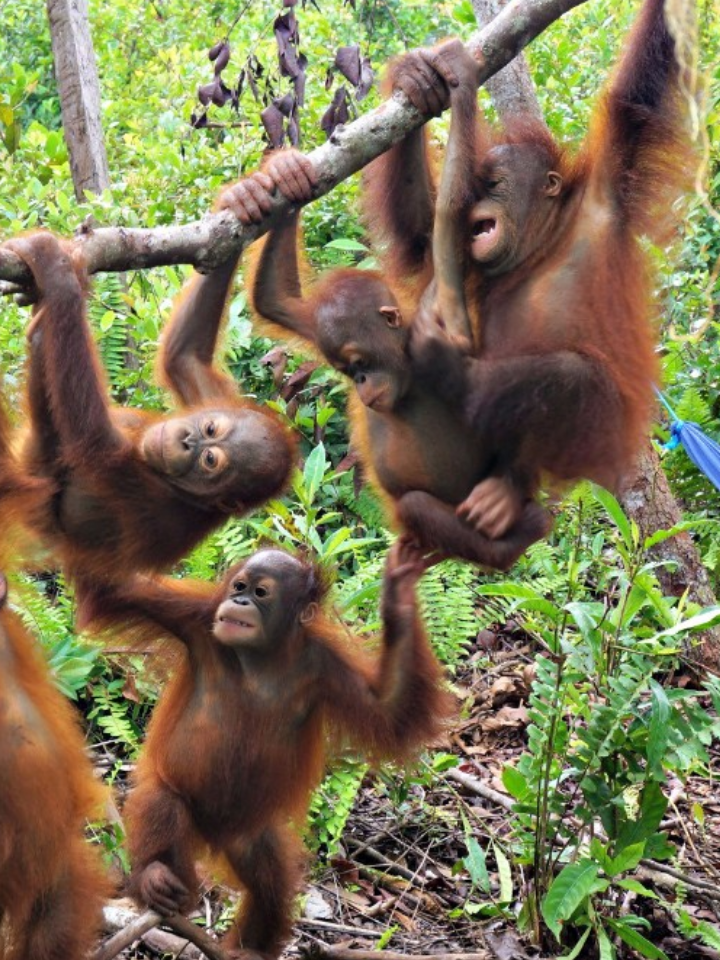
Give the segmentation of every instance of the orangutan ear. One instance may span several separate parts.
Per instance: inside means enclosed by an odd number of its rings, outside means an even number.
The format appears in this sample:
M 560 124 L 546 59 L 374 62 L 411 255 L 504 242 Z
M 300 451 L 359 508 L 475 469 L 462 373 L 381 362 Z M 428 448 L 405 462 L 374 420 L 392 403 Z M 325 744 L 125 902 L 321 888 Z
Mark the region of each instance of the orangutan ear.
M 303 610 L 300 614 L 299 619 L 300 623 L 305 626 L 311 623 L 315 618 L 318 612 L 318 604 L 315 602 L 310 602 Z
M 384 316 L 389 326 L 393 328 L 399 328 L 402 324 L 402 316 L 399 308 L 395 306 L 381 306 L 379 309 L 380 314 Z
M 563 178 L 557 171 L 549 171 L 546 176 L 546 182 L 543 189 L 543 192 L 546 197 L 555 197 L 559 195 L 562 190 L 563 184 Z

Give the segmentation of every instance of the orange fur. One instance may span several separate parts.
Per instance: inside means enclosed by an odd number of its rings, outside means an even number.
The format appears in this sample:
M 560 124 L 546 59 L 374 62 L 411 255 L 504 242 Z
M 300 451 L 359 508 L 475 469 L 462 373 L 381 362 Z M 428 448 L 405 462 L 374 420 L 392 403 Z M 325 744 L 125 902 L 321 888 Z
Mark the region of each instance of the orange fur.
M 137 577 L 112 587 L 98 585 L 90 610 L 97 627 L 121 625 L 138 636 L 149 629 L 185 648 L 154 713 L 125 812 L 133 871 L 130 886 L 139 900 L 153 907 L 170 884 L 180 882 L 185 892 L 172 895 L 176 910 L 192 906 L 197 885 L 194 859 L 208 851 L 225 861 L 227 871 L 246 896 L 225 945 L 242 945 L 269 958 L 277 955 L 290 932 L 290 905 L 301 875 L 300 843 L 294 827 L 305 817 L 310 794 L 322 777 L 327 749 L 326 734 L 365 750 L 374 758 L 404 758 L 431 737 L 448 711 L 448 697 L 439 686 L 440 672 L 413 604 L 388 593 L 384 603 L 385 640 L 379 658 L 365 658 L 321 609 L 328 588 L 323 574 L 309 563 L 275 550 L 263 551 L 231 570 L 213 593 L 203 584 Z M 234 642 L 218 639 L 214 631 L 229 604 L 234 616 L 259 617 L 252 639 Z M 260 583 L 271 599 L 249 601 Z
M 0 954 L 3 960 L 82 960 L 99 932 L 103 900 L 110 890 L 98 853 L 83 838 L 85 819 L 101 816 L 105 792 L 84 754 L 84 743 L 73 709 L 52 683 L 45 663 L 16 615 L 4 608 L 0 612 L 0 850 Z

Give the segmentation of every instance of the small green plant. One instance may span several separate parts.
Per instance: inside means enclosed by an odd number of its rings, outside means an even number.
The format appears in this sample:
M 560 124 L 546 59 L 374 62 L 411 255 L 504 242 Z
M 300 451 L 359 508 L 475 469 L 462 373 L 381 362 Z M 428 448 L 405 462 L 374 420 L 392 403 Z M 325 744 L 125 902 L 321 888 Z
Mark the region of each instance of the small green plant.
M 536 676 L 529 700 L 528 748 L 516 765 L 503 770 L 504 785 L 515 799 L 514 851 L 517 862 L 530 866 L 533 880 L 520 920 L 540 942 L 548 931 L 556 940 L 574 944 L 566 957 L 578 957 L 592 935 L 603 959 L 615 958 L 617 938 L 649 960 L 666 956 L 648 938 L 649 922 L 642 916 L 618 912 L 621 895 L 629 890 L 640 897 L 655 896 L 633 874 L 642 859 L 663 860 L 675 852 L 660 824 L 668 804 L 662 788 L 668 771 L 679 777 L 708 764 L 707 746 L 720 732 L 720 723 L 703 708 L 702 697 L 717 699 L 716 684 L 694 691 L 665 688 L 662 682 L 682 652 L 681 641 L 694 631 L 720 621 L 720 607 L 695 614 L 681 601 L 663 596 L 646 553 L 655 538 L 641 543 L 638 529 L 606 491 L 593 489 L 593 495 L 611 522 L 607 535 L 595 536 L 592 551 L 579 551 L 583 531 L 583 497 L 577 499 L 577 540 L 568 563 L 568 584 L 564 600 L 549 599 L 531 583 L 480 586 L 480 594 L 513 599 L 509 611 L 546 649 L 536 660 Z
M 336 850 L 364 777 L 367 771 L 367 764 L 350 758 L 343 758 L 337 762 L 314 793 L 309 810 L 308 844 L 313 850 L 324 849 L 328 855 L 332 855 Z

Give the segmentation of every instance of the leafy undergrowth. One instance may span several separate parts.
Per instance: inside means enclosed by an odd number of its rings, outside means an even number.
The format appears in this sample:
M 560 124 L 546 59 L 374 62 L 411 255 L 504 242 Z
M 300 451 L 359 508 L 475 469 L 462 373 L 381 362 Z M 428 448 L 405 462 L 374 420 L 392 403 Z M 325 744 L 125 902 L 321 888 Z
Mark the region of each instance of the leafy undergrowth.
M 502 770 L 516 767 L 528 744 L 527 727 L 532 718 L 531 685 L 536 677 L 535 654 L 512 621 L 500 633 L 482 629 L 454 686 L 464 707 L 435 754 L 407 775 L 385 771 L 373 774 L 349 763 L 339 767 L 334 785 L 336 795 L 356 798 L 341 838 L 333 838 L 327 811 L 322 811 L 323 834 L 308 839 L 317 849 L 310 862 L 311 878 L 298 907 L 301 912 L 285 956 L 331 956 L 346 960 L 345 950 L 409 955 L 472 954 L 476 960 L 524 960 L 528 958 L 575 957 L 588 960 L 666 955 L 670 960 L 720 957 L 720 794 L 713 780 L 720 768 L 720 748 L 711 746 L 704 776 L 693 775 L 683 784 L 668 777 L 663 787 L 669 800 L 658 829 L 675 849 L 672 859 L 656 863 L 651 857 L 623 864 L 612 887 L 595 898 L 589 914 L 602 921 L 611 953 L 601 936 L 582 936 L 583 926 L 576 924 L 559 941 L 545 930 L 544 941 L 535 943 L 527 907 L 533 865 L 522 865 L 517 812 L 512 814 Z M 567 773 L 557 795 L 567 800 L 566 832 L 580 835 L 583 825 L 575 817 L 577 782 Z M 220 918 L 229 891 L 208 885 L 202 917 Z M 120 955 L 129 958 L 157 957 L 147 946 L 139 945 Z M 569 896 L 579 901 L 583 879 L 575 876 Z M 670 686 L 683 690 L 690 678 L 679 675 Z M 638 935 L 639 952 L 628 943 Z

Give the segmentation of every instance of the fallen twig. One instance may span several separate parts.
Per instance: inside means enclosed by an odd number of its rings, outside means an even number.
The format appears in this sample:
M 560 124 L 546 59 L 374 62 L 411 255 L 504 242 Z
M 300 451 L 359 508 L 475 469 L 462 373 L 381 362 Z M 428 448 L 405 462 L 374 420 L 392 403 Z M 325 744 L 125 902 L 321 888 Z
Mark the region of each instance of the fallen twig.
M 327 946 L 318 942 L 313 947 L 313 954 L 331 960 L 378 960 L 379 953 L 375 950 L 355 949 L 333 946 Z M 488 952 L 480 953 L 451 953 L 417 954 L 411 956 L 411 960 L 492 960 L 492 955 Z M 384 949 L 381 955 L 383 960 L 409 960 L 410 954 L 390 951 Z
M 508 810 L 512 809 L 514 802 L 512 798 L 501 793 L 487 786 L 477 778 L 454 768 L 446 771 L 444 775 L 446 779 L 453 780 L 469 790 L 488 800 L 497 804 Z
M 162 925 L 169 927 L 184 941 L 188 941 L 198 947 L 202 955 L 212 960 L 228 960 L 225 951 L 201 929 L 184 916 L 177 914 L 171 917 L 163 917 L 153 911 L 147 911 L 132 920 L 105 943 L 93 956 L 93 960 L 112 960 L 124 949 L 156 927 Z
M 124 927 L 102 945 L 93 956 L 93 960 L 112 960 L 124 949 L 140 938 L 158 923 L 158 915 L 152 911 L 147 911 Z
M 644 858 L 640 860 L 640 864 L 651 871 L 661 873 L 673 878 L 682 883 L 697 890 L 701 890 L 707 894 L 713 899 L 720 902 L 720 890 L 716 884 L 691 877 L 671 867 L 655 861 Z
M 114 272 L 172 264 L 188 263 L 206 272 L 239 252 L 266 231 L 290 205 L 278 195 L 271 212 L 260 226 L 244 227 L 229 213 L 210 214 L 190 224 L 150 228 L 103 227 L 96 229 L 83 227 L 77 240 L 83 247 L 89 273 Z M 427 121 L 400 93 L 377 108 L 334 132 L 329 141 L 309 154 L 319 179 L 314 196 L 323 195 Z M 513 59 L 526 45 L 565 13 L 588 0 L 513 0 L 490 24 L 470 38 L 467 47 L 481 64 L 479 83 L 483 83 Z M 31 280 L 27 267 L 15 254 L 0 248 L 0 279 L 29 286 Z

